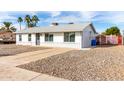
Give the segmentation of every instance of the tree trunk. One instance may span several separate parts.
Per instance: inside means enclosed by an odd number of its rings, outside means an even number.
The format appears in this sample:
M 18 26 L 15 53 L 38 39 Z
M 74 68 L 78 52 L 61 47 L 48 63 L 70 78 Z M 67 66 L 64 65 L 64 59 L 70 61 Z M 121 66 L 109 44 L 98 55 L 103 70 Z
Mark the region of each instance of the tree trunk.
M 21 22 L 20 24 L 20 31 L 21 29 Z

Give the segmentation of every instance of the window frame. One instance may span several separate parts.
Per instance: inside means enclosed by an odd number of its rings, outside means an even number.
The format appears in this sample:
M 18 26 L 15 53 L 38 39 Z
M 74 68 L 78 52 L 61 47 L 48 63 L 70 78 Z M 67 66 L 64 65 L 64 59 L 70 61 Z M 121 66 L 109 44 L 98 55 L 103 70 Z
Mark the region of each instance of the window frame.
M 50 33 L 45 33 L 45 42 L 53 42 L 54 35 Z M 47 37 L 46 38 L 46 36 L 47 36 Z
M 75 42 L 75 32 L 64 32 L 64 42 Z M 73 41 L 72 39 L 71 35 L 72 36 L 73 34 L 74 36 Z

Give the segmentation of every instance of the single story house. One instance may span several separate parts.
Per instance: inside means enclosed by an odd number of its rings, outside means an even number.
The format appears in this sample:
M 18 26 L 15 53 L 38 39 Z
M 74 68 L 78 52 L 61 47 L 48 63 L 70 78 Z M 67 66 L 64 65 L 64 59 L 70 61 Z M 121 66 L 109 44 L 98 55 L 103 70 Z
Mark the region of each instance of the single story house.
M 72 48 L 76 48 L 80 49 L 83 48 L 87 48 L 91 46 L 91 40 L 95 38 L 95 36 L 96 32 L 94 27 L 92 23 L 86 22 L 88 23 L 76 24 L 73 23 L 60 25 L 58 23 L 50 26 L 42 27 L 35 27 L 24 30 L 18 31 L 16 33 L 16 44 L 19 45 L 37 45 L 51 47 L 61 47 Z

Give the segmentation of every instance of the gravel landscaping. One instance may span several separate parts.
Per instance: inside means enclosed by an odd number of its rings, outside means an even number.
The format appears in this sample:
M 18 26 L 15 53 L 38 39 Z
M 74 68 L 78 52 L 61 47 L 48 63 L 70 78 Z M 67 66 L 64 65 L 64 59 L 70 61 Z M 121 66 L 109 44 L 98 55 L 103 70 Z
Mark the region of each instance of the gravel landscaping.
M 100 47 L 89 50 L 73 50 L 62 54 L 56 55 L 33 62 L 26 64 L 18 66 L 18 67 L 33 71 L 42 73 L 47 74 L 58 77 L 67 79 L 76 81 L 79 80 L 124 80 L 124 46 L 114 46 L 112 47 Z
M 28 46 L 24 46 L 12 44 L 0 44 L 0 57 L 3 56 L 15 55 L 16 54 L 27 52 L 35 51 L 43 49 L 47 49 L 49 48 L 41 47 L 36 47 Z

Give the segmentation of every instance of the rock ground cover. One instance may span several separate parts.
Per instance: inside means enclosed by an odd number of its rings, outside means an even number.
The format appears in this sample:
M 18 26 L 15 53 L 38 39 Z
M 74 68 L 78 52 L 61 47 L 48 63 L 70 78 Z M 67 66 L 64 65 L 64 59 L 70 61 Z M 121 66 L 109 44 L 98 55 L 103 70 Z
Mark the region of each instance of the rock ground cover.
M 24 46 L 12 44 L 2 44 L 4 45 L 0 45 L 0 57 L 3 56 L 8 56 L 17 54 L 27 52 L 35 51 L 43 49 L 47 49 L 49 48 L 41 47 L 36 47 L 28 46 Z
M 46 58 L 33 62 L 27 64 L 16 66 L 18 67 L 33 71 L 42 73 L 47 74 L 58 77 L 62 78 L 76 81 L 79 80 L 124 80 L 124 46 L 114 46 L 112 47 L 102 47 L 96 48 L 89 50 L 74 50 L 61 54 L 56 55 Z

